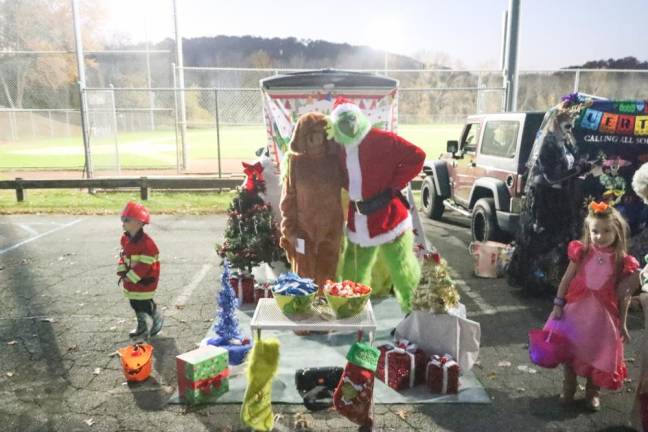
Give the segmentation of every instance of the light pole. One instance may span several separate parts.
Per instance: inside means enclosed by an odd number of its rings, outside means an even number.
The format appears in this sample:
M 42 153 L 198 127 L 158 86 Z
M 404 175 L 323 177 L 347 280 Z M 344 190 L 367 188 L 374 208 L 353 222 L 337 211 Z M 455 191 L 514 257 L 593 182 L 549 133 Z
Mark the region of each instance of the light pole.
M 518 54 L 518 46 L 520 15 L 520 0 L 509 0 L 508 20 L 506 34 L 506 54 L 504 74 L 504 83 L 506 90 L 505 111 L 515 111 L 517 107 L 518 75 L 518 64 L 517 60 Z
M 385 50 L 384 55 L 384 75 L 387 76 L 388 74 L 388 64 L 389 54 L 388 50 Z
M 78 0 L 72 0 L 73 23 L 74 27 L 75 47 L 77 64 L 78 78 L 78 86 L 80 94 L 80 106 L 81 128 L 84 147 L 85 159 L 85 172 L 88 178 L 93 178 L 93 170 L 90 145 L 89 141 L 87 112 L 86 85 L 83 44 L 82 42 Z
M 177 82 L 179 87 L 178 96 L 180 115 L 180 134 L 182 149 L 182 166 L 183 170 L 187 170 L 187 158 L 186 131 L 186 107 L 185 96 L 183 55 L 181 30 L 179 24 L 179 17 L 177 4 L 177 0 L 173 0 L 176 47 Z

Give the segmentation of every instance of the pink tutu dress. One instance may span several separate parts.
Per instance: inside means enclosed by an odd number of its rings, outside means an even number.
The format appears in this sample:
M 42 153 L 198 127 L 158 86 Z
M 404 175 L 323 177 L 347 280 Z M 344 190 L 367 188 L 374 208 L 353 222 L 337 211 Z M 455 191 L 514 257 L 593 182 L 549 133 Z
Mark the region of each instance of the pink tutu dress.
M 587 253 L 581 241 L 571 241 L 568 246 L 568 258 L 578 265 L 577 273 L 571 281 L 565 298 L 567 302 L 563 310 L 563 317 L 559 320 L 554 320 L 552 315 L 545 325 L 544 330 L 551 330 L 565 336 L 570 343 L 570 363 L 577 376 L 591 377 L 594 385 L 613 390 L 620 389 L 627 374 L 624 358 L 623 343 L 621 337 L 618 303 L 615 291 L 619 280 L 637 270 L 640 264 L 633 256 L 624 256 L 623 269 L 620 275 L 615 274 L 614 252 L 613 248 L 599 248 L 592 245 Z

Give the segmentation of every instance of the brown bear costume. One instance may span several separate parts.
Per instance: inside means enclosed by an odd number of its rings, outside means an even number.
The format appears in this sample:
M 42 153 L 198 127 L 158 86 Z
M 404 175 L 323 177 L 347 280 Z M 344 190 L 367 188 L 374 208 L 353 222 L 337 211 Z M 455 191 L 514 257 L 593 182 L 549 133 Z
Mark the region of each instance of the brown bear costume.
M 280 245 L 285 251 L 293 271 L 303 277 L 312 278 L 321 288 L 327 279 L 334 279 L 337 265 L 344 225 L 341 198 L 341 190 L 344 183 L 344 175 L 338 161 L 336 144 L 326 139 L 326 118 L 322 113 L 313 112 L 302 115 L 298 120 L 290 144 L 290 151 L 286 155 L 286 167 L 284 175 L 280 207 L 282 216 Z M 304 249 L 301 254 L 298 250 L 301 242 L 298 238 L 304 241 Z

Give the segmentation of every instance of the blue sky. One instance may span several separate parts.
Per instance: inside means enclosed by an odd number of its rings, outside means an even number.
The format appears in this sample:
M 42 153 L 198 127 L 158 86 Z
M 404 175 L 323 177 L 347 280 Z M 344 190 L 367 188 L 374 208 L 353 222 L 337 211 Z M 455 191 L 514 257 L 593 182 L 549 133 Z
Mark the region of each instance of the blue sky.
M 295 37 L 301 39 L 316 39 L 385 48 L 391 52 L 411 55 L 417 52 L 442 53 L 455 64 L 471 68 L 495 69 L 499 66 L 502 13 L 508 6 L 508 0 L 455 0 L 451 1 L 423 0 L 355 0 L 300 1 L 288 0 L 178 0 L 180 22 L 184 37 L 227 35 L 250 35 L 264 37 Z M 648 45 L 645 34 L 648 0 L 626 0 L 613 2 L 600 0 L 521 0 L 521 23 L 519 65 L 521 69 L 552 69 L 599 59 L 634 56 L 643 61 L 648 60 Z M 173 35 L 172 0 L 114 0 L 107 6 L 112 16 L 112 28 L 137 40 L 143 39 L 143 21 L 150 39 L 156 41 Z M 148 18 L 144 21 L 145 10 L 149 10 Z

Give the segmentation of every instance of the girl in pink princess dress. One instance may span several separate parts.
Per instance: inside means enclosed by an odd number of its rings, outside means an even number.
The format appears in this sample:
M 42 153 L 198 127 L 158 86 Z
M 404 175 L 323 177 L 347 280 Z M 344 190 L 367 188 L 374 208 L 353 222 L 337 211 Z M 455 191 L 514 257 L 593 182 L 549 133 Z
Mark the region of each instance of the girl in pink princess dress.
M 569 344 L 568 362 L 564 363 L 564 377 L 562 399 L 565 403 L 573 401 L 577 386 L 577 376 L 587 377 L 586 404 L 592 410 L 600 410 L 599 391 L 601 387 L 613 390 L 621 389 L 627 373 L 624 361 L 623 341 L 628 338 L 624 317 L 620 317 L 624 310 L 619 303 L 624 301 L 617 296 L 616 290 L 619 279 L 637 271 L 639 264 L 635 258 L 626 254 L 628 226 L 619 212 L 608 204 L 592 202 L 584 222 L 582 241 L 571 241 L 568 246 L 569 265 L 560 283 L 554 302 L 554 308 L 544 328 L 564 336 Z

